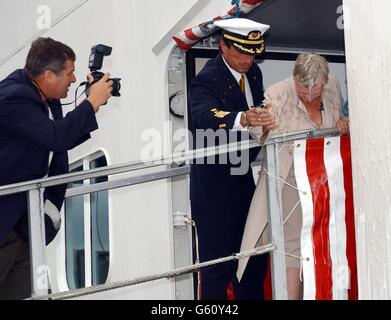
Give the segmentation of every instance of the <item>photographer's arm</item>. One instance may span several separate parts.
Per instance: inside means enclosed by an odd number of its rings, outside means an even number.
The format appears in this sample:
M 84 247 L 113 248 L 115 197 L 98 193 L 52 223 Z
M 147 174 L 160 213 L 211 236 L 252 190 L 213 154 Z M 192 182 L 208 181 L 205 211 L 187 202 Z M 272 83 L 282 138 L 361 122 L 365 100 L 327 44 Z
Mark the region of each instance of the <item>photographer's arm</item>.
M 89 92 L 87 100 L 90 102 L 93 107 L 95 114 L 99 111 L 100 106 L 105 104 L 111 97 L 112 88 L 113 82 L 107 80 L 110 78 L 110 74 L 106 73 L 101 80 L 100 80 L 94 84 L 89 88 Z M 88 75 L 88 76 L 89 83 L 93 83 L 94 79 L 91 75 Z

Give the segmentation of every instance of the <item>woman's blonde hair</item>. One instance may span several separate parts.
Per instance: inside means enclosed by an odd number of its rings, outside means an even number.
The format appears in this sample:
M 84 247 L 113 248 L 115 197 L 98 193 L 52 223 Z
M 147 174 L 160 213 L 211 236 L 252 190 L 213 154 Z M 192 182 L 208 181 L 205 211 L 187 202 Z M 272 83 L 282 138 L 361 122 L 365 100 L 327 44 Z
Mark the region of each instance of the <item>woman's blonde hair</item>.
M 329 71 L 328 63 L 325 58 L 315 53 L 302 53 L 297 57 L 294 68 L 293 75 L 294 79 L 306 88 L 311 88 L 319 84 L 326 85 L 328 81 L 328 77 Z

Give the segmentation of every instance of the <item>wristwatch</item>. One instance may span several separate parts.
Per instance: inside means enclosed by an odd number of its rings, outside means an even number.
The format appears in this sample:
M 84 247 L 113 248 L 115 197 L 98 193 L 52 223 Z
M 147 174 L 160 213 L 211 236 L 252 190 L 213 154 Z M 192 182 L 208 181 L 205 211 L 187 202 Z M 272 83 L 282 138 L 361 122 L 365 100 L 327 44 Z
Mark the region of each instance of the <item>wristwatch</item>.
M 243 124 L 243 127 L 246 128 L 248 127 L 248 123 L 247 116 L 248 111 L 245 111 L 244 113 L 243 111 L 241 116 L 243 121 L 242 120 Z

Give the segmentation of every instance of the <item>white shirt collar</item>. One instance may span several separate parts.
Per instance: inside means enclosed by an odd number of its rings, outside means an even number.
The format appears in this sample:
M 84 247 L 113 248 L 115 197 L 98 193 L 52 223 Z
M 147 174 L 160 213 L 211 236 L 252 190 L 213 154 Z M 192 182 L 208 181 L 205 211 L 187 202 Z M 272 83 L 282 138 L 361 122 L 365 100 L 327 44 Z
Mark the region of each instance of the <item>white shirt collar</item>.
M 50 107 L 47 101 L 45 101 L 45 104 L 48 109 L 49 115 L 50 120 L 54 120 L 54 118 Z
M 239 85 L 241 77 L 243 75 L 244 75 L 245 83 L 245 96 L 248 106 L 253 106 L 253 102 L 254 103 L 252 94 L 251 90 L 250 85 L 247 78 L 245 74 L 243 74 L 240 73 L 231 68 L 227 63 L 223 56 L 223 60 L 226 65 L 238 83 Z

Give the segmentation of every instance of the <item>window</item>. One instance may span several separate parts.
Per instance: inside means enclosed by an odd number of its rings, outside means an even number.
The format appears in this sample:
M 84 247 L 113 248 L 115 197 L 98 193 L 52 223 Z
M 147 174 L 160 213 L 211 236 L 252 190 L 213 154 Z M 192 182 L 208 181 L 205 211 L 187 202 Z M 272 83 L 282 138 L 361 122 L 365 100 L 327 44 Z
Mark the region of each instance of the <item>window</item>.
M 84 231 L 84 197 L 82 196 L 75 197 L 66 199 L 65 204 L 65 223 L 66 245 L 66 265 L 68 285 L 70 289 L 85 288 L 85 281 L 84 254 L 85 250 Z M 83 181 L 78 181 L 68 185 L 69 188 L 79 187 L 83 185 Z M 82 171 L 82 166 L 80 166 L 71 171 L 74 172 Z
M 65 208 L 65 224 L 66 268 L 68 285 L 70 289 L 76 289 L 98 285 L 106 283 L 109 269 L 109 226 L 108 191 L 101 191 L 86 195 L 78 196 L 66 199 Z M 92 156 L 71 165 L 71 172 L 76 172 L 84 170 L 94 169 L 107 166 L 106 157 L 100 153 L 98 155 Z M 107 177 L 101 177 L 87 181 L 79 181 L 68 185 L 68 188 L 72 188 L 79 187 L 84 185 L 102 183 L 108 181 Z
M 91 194 L 90 198 L 91 218 L 91 223 L 92 267 L 92 284 L 97 285 L 105 283 L 108 274 L 109 260 L 109 237 L 108 204 L 108 191 L 102 191 Z M 90 168 L 93 169 L 107 166 L 106 160 L 103 156 L 89 163 L 91 164 Z M 108 181 L 107 177 L 99 177 L 101 178 L 91 179 L 91 184 L 101 183 Z

